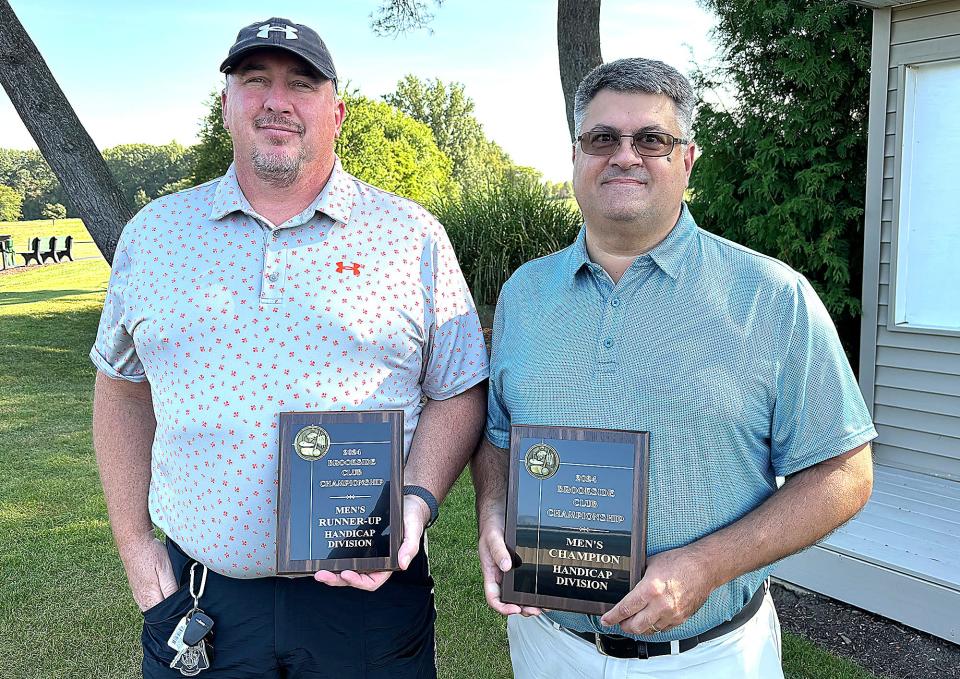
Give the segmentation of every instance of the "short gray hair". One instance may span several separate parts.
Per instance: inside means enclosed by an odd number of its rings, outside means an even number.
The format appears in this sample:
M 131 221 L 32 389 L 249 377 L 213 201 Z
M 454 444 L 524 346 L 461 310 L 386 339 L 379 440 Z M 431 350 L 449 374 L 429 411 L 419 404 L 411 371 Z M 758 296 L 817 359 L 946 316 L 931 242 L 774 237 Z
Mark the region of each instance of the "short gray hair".
M 580 134 L 582 125 L 588 106 L 597 93 L 604 89 L 627 93 L 640 92 L 667 96 L 674 102 L 681 135 L 689 140 L 692 136 L 692 126 L 693 112 L 696 99 L 693 89 L 687 78 L 674 68 L 660 61 L 641 58 L 624 58 L 596 67 L 582 80 L 577 89 L 574 102 L 574 115 L 576 134 Z

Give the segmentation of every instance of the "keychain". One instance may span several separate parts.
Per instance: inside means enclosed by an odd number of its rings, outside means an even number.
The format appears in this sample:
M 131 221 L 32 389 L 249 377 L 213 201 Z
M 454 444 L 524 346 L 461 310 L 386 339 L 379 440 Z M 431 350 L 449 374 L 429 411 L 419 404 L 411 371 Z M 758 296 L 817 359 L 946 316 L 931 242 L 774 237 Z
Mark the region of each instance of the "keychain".
M 181 619 L 166 643 L 177 652 L 169 667 L 176 669 L 184 676 L 193 676 L 210 667 L 210 657 L 205 639 L 212 630 L 214 622 L 199 606 L 199 599 L 204 593 L 208 571 L 207 566 L 194 562 L 190 569 L 190 594 L 195 602 L 192 609 Z M 203 570 L 200 580 L 199 590 L 195 589 L 195 570 L 199 565 Z

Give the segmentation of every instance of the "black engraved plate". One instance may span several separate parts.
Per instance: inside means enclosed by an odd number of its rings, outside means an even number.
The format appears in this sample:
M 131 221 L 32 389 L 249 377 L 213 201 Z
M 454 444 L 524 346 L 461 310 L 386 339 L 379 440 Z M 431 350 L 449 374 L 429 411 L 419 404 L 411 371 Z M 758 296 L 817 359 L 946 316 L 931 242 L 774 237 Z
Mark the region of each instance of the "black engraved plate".
M 567 427 L 515 425 L 511 428 L 510 471 L 505 535 L 508 548 L 516 554 L 515 568 L 503 576 L 502 600 L 510 603 L 601 615 L 610 609 L 636 585 L 644 570 L 646 554 L 646 523 L 649 433 Z
M 319 570 L 343 571 L 397 570 L 397 555 L 402 538 L 402 505 L 403 411 L 391 410 L 354 412 L 286 412 L 280 414 L 280 434 L 277 572 L 284 575 L 313 573 Z

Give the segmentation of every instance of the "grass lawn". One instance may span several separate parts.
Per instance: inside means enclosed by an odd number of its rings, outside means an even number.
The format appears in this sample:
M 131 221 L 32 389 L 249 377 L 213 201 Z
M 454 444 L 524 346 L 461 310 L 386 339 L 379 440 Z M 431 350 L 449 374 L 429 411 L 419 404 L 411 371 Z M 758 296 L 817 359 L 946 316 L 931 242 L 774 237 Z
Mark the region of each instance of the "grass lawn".
M 86 356 L 93 340 L 109 272 L 103 260 L 93 259 L 53 266 L 32 267 L 0 275 L 0 352 L 4 367 L 0 377 L 0 580 L 0 675 L 8 679 L 78 677 L 139 677 L 139 614 L 131 598 L 111 537 L 91 444 L 91 398 L 94 370 Z M 441 520 L 431 532 L 431 561 L 437 584 L 439 668 L 442 678 L 510 677 L 504 620 L 485 607 L 476 558 L 472 489 L 463 477 L 445 503 Z M 784 646 L 786 675 L 791 679 L 869 679 L 873 676 L 820 650 L 798 637 L 786 636 Z M 9 224 L 0 224 L 0 233 L 10 233 Z
M 74 260 L 83 259 L 92 257 L 99 258 L 100 253 L 80 219 L 72 219 L 53 220 L 48 219 L 27 221 L 9 222 L 0 222 L 0 235 L 9 235 L 13 237 L 13 244 L 16 251 L 21 252 L 29 250 L 29 243 L 35 236 L 40 238 L 41 252 L 47 249 L 50 236 L 58 236 L 58 249 L 63 249 L 66 236 L 73 236 L 73 249 L 72 253 Z M 23 258 L 17 253 L 16 262 L 18 266 L 23 264 Z M 48 260 L 47 265 L 53 264 Z M 37 266 L 31 262 L 30 266 Z

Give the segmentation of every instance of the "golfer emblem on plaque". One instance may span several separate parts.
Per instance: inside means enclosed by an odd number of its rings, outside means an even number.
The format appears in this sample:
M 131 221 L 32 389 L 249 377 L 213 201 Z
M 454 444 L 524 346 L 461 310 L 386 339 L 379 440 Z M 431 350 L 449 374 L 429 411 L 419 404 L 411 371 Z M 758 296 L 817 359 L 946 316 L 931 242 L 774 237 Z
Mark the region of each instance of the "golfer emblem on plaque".
M 545 443 L 537 443 L 529 448 L 525 456 L 525 466 L 528 472 L 534 477 L 541 480 L 545 480 L 553 476 L 558 471 L 560 463 L 559 454 L 555 448 Z
M 315 425 L 302 428 L 297 434 L 294 441 L 294 447 L 299 457 L 308 461 L 318 460 L 324 456 L 328 451 L 330 447 L 330 436 L 323 428 Z

